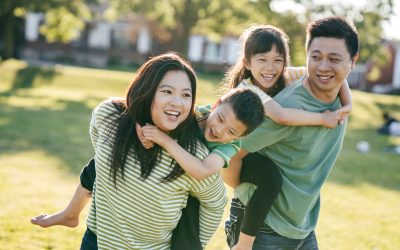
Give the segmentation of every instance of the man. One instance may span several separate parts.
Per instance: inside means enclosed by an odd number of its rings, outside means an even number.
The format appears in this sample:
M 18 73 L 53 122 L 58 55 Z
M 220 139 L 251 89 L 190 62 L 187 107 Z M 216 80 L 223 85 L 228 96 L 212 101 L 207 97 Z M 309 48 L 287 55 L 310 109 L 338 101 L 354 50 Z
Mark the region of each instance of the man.
M 267 117 L 264 122 L 252 133 L 242 140 L 241 151 L 231 160 L 230 167 L 223 171 L 224 180 L 234 188 L 237 184 L 237 178 L 234 171 L 240 171 L 242 160 L 247 154 L 253 152 L 271 160 L 278 166 L 282 176 L 282 189 L 264 220 L 264 224 L 257 236 L 245 238 L 231 249 L 251 249 L 254 240 L 253 249 L 319 249 L 314 231 L 317 223 L 320 206 L 320 189 L 327 178 L 339 154 L 343 142 L 347 121 L 342 125 L 332 129 L 328 129 L 321 126 L 307 126 L 293 127 L 276 124 Z M 284 107 L 302 109 L 314 112 L 322 112 L 326 110 L 336 110 L 341 106 L 338 96 L 339 90 L 355 64 L 358 57 L 359 43 L 358 34 L 354 25 L 346 19 L 339 17 L 327 17 L 308 24 L 306 42 L 308 75 L 304 78 L 299 80 L 279 93 L 274 99 Z M 255 187 L 247 183 L 243 183 L 235 188 L 235 197 L 232 201 L 232 207 L 243 209 L 243 205 L 249 200 Z M 239 218 L 241 214 L 233 214 L 239 210 L 231 209 L 231 218 Z M 233 230 L 228 230 L 228 242 L 231 234 Z M 242 167 L 251 167 L 246 165 L 244 160 Z

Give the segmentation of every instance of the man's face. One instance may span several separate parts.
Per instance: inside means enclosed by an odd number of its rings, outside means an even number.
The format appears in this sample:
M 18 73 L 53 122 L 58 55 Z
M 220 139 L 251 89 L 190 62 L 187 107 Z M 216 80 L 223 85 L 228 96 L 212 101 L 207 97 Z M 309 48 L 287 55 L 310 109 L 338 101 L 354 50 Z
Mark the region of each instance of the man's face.
M 236 116 L 230 104 L 222 103 L 217 106 L 209 115 L 206 122 L 204 133 L 205 138 L 207 141 L 214 142 L 226 143 L 231 141 L 237 139 L 243 135 L 247 129 L 246 125 L 236 118 Z
M 322 37 L 318 37 L 313 39 L 309 47 L 307 54 L 307 65 L 310 84 L 313 90 L 317 91 L 317 95 L 321 94 L 326 95 L 337 94 L 337 93 L 353 67 L 357 57 L 351 58 L 346 46 L 344 39 Z

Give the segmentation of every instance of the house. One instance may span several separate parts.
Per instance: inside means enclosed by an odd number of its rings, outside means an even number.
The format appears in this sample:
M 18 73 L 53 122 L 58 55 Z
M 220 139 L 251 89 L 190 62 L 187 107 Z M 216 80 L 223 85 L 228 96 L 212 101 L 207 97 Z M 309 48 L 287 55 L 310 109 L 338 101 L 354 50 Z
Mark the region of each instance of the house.
M 156 55 L 169 50 L 163 41 L 161 31 L 156 27 L 139 16 L 114 22 L 98 21 L 87 23 L 86 28 L 81 32 L 80 36 L 69 44 L 49 43 L 40 35 L 39 28 L 44 19 L 43 13 L 28 13 L 26 16 L 25 32 L 26 44 L 21 52 L 21 57 L 28 60 L 36 60 L 59 61 L 81 65 L 89 65 L 97 67 L 105 67 L 111 64 L 123 64 L 128 65 L 133 64 L 140 65 L 151 55 Z M 225 37 L 219 42 L 214 42 L 202 35 L 192 35 L 189 40 L 188 57 L 193 64 L 209 71 L 225 71 L 227 66 L 233 64 L 239 55 L 240 45 L 236 37 Z

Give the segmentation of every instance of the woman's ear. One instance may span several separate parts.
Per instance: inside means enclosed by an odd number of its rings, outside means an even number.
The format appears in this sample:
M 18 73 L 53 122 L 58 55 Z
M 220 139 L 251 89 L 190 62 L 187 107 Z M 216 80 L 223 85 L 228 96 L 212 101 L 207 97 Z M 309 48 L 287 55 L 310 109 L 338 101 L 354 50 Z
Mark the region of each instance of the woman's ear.
M 212 105 L 212 110 L 216 109 L 221 103 L 222 102 L 221 98 L 217 98 L 219 99 L 215 102 L 217 103 L 214 103 L 213 107 Z

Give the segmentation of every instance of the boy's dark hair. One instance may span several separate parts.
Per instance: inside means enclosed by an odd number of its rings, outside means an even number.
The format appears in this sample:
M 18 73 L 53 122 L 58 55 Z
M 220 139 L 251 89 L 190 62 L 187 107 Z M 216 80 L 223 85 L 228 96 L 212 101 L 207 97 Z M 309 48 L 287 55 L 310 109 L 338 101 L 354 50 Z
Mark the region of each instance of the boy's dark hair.
M 262 103 L 258 95 L 252 91 L 248 89 L 240 88 L 236 88 L 229 91 L 228 93 L 221 97 L 221 104 L 230 104 L 238 120 L 240 120 L 247 128 L 243 135 L 246 135 L 250 133 L 257 127 L 261 124 L 264 119 L 264 108 Z
M 306 49 L 308 50 L 313 39 L 319 37 L 324 37 L 333 38 L 344 39 L 346 46 L 351 58 L 353 58 L 359 51 L 359 40 L 358 33 L 354 24 L 350 21 L 343 17 L 333 16 L 319 19 L 309 23 L 306 30 L 307 34 L 306 41 Z

